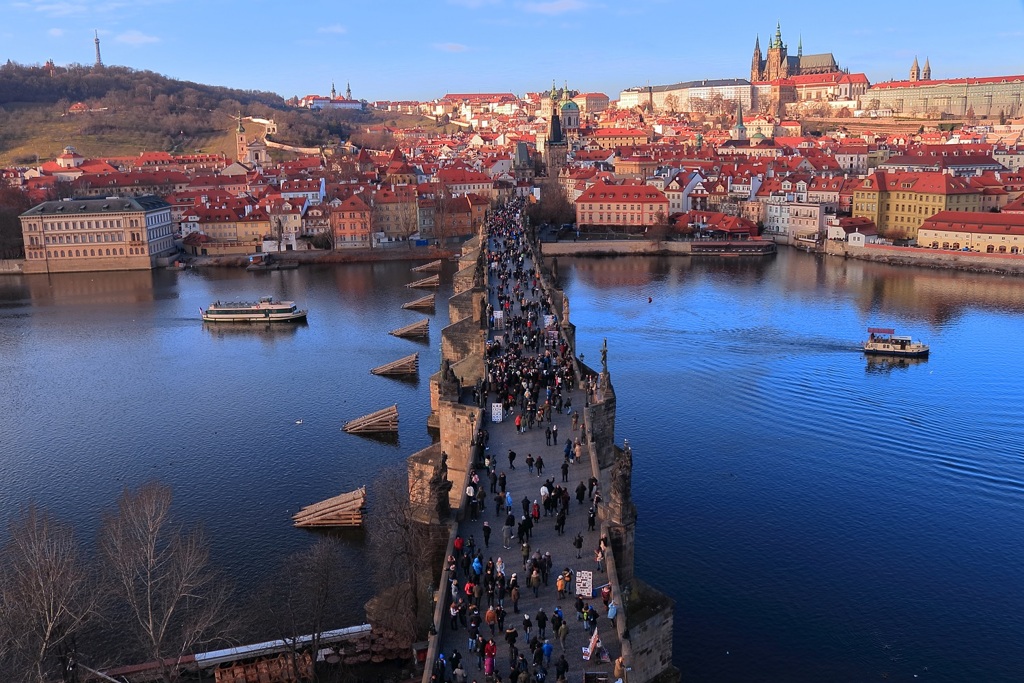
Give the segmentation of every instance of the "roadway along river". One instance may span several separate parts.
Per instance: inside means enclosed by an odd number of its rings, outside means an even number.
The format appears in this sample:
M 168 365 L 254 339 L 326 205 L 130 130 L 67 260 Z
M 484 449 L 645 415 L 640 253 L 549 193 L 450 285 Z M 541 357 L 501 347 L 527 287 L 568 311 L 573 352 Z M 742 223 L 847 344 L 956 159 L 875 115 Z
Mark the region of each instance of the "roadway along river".
M 1024 543 L 1024 433 L 1016 342 L 1024 337 L 1024 280 L 888 267 L 784 251 L 766 263 L 645 258 L 559 260 L 582 353 L 595 363 L 604 337 L 618 400 L 617 437 L 634 445 L 638 575 L 676 598 L 676 659 L 688 680 L 863 681 L 867 680 L 1016 681 L 1024 654 Z M 188 520 L 202 520 L 214 541 L 214 558 L 249 588 L 313 537 L 290 527 L 290 515 L 300 506 L 370 482 L 376 472 L 426 445 L 427 377 L 435 367 L 445 305 L 432 317 L 430 345 L 389 337 L 386 332 L 419 318 L 399 305 L 423 294 L 402 286 L 416 277 L 403 262 L 309 268 L 262 274 L 222 271 L 0 278 L 0 522 L 30 499 L 48 505 L 89 539 L 122 487 L 158 477 L 174 486 L 178 511 Z M 262 293 L 293 300 L 310 309 L 309 326 L 261 331 L 203 327 L 197 309 L 217 299 L 254 298 Z M 870 363 L 856 350 L 868 326 L 890 326 L 932 344 L 931 359 L 904 367 Z M 398 402 L 402 423 L 398 446 L 342 434 L 344 420 Z M 421 351 L 420 380 L 409 384 L 370 375 L 369 368 L 415 351 Z M 351 598 L 353 622 L 371 589 L 355 581 Z M 350 551 L 358 559 L 362 543 L 354 537 Z

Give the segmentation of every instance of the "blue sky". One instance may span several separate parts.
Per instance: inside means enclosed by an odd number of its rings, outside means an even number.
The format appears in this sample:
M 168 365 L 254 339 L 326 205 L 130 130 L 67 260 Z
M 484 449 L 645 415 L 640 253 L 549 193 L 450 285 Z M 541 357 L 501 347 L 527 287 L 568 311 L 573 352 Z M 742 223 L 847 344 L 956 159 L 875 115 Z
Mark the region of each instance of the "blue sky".
M 605 92 L 614 99 L 622 88 L 705 78 L 748 77 L 754 37 L 760 35 L 763 49 L 778 20 L 792 54 L 802 34 L 805 54 L 832 51 L 842 67 L 867 74 L 871 82 L 905 77 L 914 56 L 930 58 L 934 78 L 1024 74 L 1024 1 L 989 1 L 972 18 L 969 4 L 867 0 L 851 3 L 784 2 L 774 14 L 753 11 L 748 2 L 687 2 L 680 0 L 391 0 L 387 2 L 301 0 L 295 4 L 258 0 L 242 3 L 212 0 L 0 0 L 0 59 L 32 64 L 52 58 L 59 64 L 93 62 L 93 29 L 99 30 L 104 61 L 210 84 L 274 91 L 286 96 L 328 92 L 333 78 L 341 91 L 350 80 L 354 97 L 368 99 L 431 99 L 449 92 L 522 92 L 549 87 L 553 78 L 575 89 Z

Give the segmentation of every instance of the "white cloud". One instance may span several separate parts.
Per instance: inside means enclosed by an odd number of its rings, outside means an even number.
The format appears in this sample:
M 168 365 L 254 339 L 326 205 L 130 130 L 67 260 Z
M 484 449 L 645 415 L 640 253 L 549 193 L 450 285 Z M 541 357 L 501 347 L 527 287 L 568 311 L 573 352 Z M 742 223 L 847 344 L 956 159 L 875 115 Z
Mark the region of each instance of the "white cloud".
M 524 4 L 523 8 L 529 12 L 551 15 L 556 15 L 568 12 L 581 10 L 587 7 L 586 3 L 581 0 L 552 0 L 545 2 L 528 2 Z
M 63 37 L 65 33 L 64 29 L 58 28 L 52 28 L 47 31 L 48 35 L 52 37 L 58 38 Z
M 21 9 L 26 9 L 42 13 L 52 17 L 63 17 L 81 14 L 87 10 L 87 5 L 81 2 L 68 1 L 46 2 L 37 1 L 15 3 L 11 6 Z
M 347 29 L 345 26 L 338 24 L 331 24 L 333 25 L 323 26 L 318 28 L 316 33 L 327 34 L 338 34 L 338 35 L 347 33 Z
M 455 53 L 464 52 L 468 50 L 468 46 L 458 43 L 436 43 L 432 46 L 438 50 L 446 52 Z
M 115 41 L 137 47 L 140 46 L 160 42 L 160 38 L 150 35 L 145 34 L 140 31 L 135 29 L 131 29 L 120 34 L 115 37 Z

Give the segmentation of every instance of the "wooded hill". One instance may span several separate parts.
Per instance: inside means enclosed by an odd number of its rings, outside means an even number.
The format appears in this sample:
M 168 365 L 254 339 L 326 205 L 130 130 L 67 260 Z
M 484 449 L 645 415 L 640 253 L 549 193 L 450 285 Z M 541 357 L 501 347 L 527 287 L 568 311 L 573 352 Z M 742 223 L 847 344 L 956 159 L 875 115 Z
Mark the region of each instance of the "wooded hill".
M 345 140 L 362 123 L 375 121 L 373 112 L 311 111 L 294 108 L 276 93 L 234 89 L 176 80 L 150 71 L 140 71 L 121 66 L 89 67 L 77 64 L 65 67 L 20 65 L 9 61 L 0 68 L 0 165 L 35 163 L 36 156 L 52 159 L 66 144 L 73 144 L 83 155 L 122 155 L 148 151 L 192 152 L 197 150 L 234 154 L 233 120 L 239 111 L 244 115 L 275 119 L 279 130 L 275 140 L 302 146 L 320 146 Z M 79 101 L 89 107 L 89 112 L 70 114 L 69 108 Z

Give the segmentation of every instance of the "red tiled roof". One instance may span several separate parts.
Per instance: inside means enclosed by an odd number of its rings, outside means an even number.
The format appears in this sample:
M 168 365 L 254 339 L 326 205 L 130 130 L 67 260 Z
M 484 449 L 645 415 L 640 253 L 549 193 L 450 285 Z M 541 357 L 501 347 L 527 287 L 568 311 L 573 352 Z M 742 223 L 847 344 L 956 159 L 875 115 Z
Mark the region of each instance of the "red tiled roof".
M 1010 213 L 968 212 L 958 211 L 942 211 L 925 220 L 920 229 L 942 230 L 988 234 L 1001 234 L 1024 235 L 1024 214 Z

